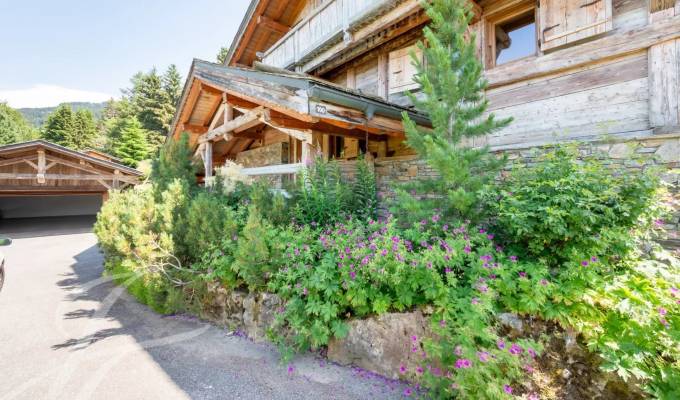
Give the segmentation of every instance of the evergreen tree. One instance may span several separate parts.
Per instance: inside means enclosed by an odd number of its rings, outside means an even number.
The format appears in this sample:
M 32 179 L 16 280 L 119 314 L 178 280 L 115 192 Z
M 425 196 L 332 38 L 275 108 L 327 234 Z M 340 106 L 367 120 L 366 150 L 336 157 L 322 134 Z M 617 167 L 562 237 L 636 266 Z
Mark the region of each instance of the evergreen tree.
M 229 50 L 229 47 L 221 47 L 216 57 L 218 63 L 222 64 L 226 64 L 228 54 Z
M 176 179 L 183 181 L 191 188 L 196 186 L 196 172 L 197 168 L 193 161 L 193 155 L 189 143 L 189 134 L 183 133 L 178 141 L 171 138 L 161 147 L 159 155 L 154 161 L 152 167 L 151 179 L 156 183 L 155 188 L 158 195 L 168 187 L 168 185 Z
M 484 136 L 508 125 L 512 119 L 497 120 L 491 115 L 485 115 L 488 103 L 484 96 L 486 82 L 482 76 L 482 66 L 476 54 L 474 35 L 469 34 L 468 28 L 472 15 L 469 4 L 464 0 L 429 0 L 423 3 L 431 24 L 423 30 L 425 40 L 416 44 L 423 54 L 423 62 L 412 54 L 413 63 L 418 72 L 414 79 L 422 89 L 424 97 L 420 99 L 410 92 L 409 97 L 417 109 L 428 114 L 434 127 L 430 130 L 419 127 L 404 112 L 403 117 L 408 144 L 440 174 L 442 178 L 432 179 L 423 179 L 411 187 L 398 190 L 398 205 L 395 210 L 401 218 L 412 221 L 423 219 L 435 212 L 452 219 L 475 219 L 479 217 L 479 194 L 505 163 L 504 159 L 499 160 L 485 148 L 473 148 L 468 145 L 472 138 Z
M 10 107 L 5 103 L 0 103 L 0 145 L 3 145 L 15 143 L 32 140 L 37 137 L 37 131 L 28 123 L 20 112 Z
M 48 117 L 43 128 L 42 137 L 46 140 L 70 148 L 75 148 L 73 136 L 74 128 L 74 119 L 73 112 L 70 106 L 62 104 L 51 114 Z
M 175 64 L 171 64 L 168 68 L 164 74 L 162 78 L 163 84 L 163 88 L 168 98 L 168 103 L 172 108 L 173 113 L 179 102 L 181 96 L 182 88 L 182 78 Z M 170 119 L 167 124 L 171 123 Z
M 72 146 L 75 149 L 81 150 L 82 149 L 94 147 L 95 141 L 97 137 L 97 131 L 94 117 L 91 111 L 84 109 L 80 109 L 73 114 L 73 131 L 71 136 Z
M 123 161 L 128 166 L 136 167 L 139 161 L 143 160 L 149 156 L 149 147 L 147 143 L 147 133 L 142 127 L 141 123 L 134 117 L 128 117 L 120 120 L 119 128 L 120 130 L 120 137 L 114 147 L 114 155 Z

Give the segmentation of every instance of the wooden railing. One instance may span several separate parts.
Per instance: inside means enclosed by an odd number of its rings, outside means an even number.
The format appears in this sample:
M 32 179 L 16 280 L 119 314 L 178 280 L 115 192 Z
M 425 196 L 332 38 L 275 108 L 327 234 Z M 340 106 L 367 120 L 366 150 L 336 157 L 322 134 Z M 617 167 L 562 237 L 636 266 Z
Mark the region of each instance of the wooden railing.
M 303 60 L 317 49 L 323 48 L 325 46 L 343 39 L 344 35 L 349 35 L 350 28 L 377 13 L 388 5 L 396 3 L 396 0 L 331 0 L 324 3 L 294 27 L 282 38 L 268 50 L 264 53 L 263 63 L 282 68 L 287 68 Z
M 284 175 L 295 174 L 303 168 L 305 164 L 299 163 L 293 164 L 284 164 L 269 166 L 261 167 L 245 168 L 240 171 L 244 175 L 254 177 L 261 176 Z

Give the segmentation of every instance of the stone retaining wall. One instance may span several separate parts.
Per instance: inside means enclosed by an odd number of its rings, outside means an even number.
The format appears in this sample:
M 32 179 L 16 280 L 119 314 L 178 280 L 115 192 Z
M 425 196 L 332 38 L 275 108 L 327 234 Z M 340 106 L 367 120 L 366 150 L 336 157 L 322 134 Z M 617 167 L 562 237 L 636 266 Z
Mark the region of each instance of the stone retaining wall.
M 667 238 L 662 243 L 669 247 L 680 248 L 680 134 L 671 134 L 644 137 L 639 139 L 630 139 L 624 142 L 596 142 L 584 143 L 579 146 L 582 156 L 597 155 L 605 165 L 616 164 L 634 170 L 652 167 L 662 167 L 665 171 L 660 178 L 667 183 L 672 197 L 669 201 L 674 211 L 672 215 L 664 221 L 664 227 L 668 233 Z M 384 209 L 390 199 L 394 198 L 394 185 L 411 182 L 421 178 L 437 177 L 439 175 L 426 162 L 414 156 L 404 156 L 402 157 L 381 158 L 375 159 L 375 172 L 379 198 Z M 495 153 L 506 153 L 511 163 L 506 167 L 506 171 L 510 169 L 513 162 L 519 162 L 531 166 L 540 154 L 547 151 L 549 147 L 531 148 L 496 150 Z

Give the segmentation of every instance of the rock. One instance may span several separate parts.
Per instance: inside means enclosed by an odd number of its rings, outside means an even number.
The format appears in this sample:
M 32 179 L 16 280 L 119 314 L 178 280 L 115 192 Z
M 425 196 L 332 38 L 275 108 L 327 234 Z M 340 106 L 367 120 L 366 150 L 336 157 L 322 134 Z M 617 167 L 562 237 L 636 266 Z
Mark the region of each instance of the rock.
M 268 293 L 249 293 L 243 302 L 243 324 L 246 335 L 255 342 L 263 342 L 267 340 L 266 335 L 268 328 L 272 325 L 282 303 L 280 298 L 276 295 Z
M 634 152 L 634 148 L 630 145 L 626 143 L 618 143 L 611 146 L 609 150 L 609 157 L 616 159 L 620 159 L 629 158 Z
M 663 143 L 657 150 L 655 154 L 661 161 L 666 162 L 676 162 L 680 161 L 680 140 L 670 140 Z
M 506 328 L 510 330 L 511 336 L 516 337 L 521 336 L 524 332 L 524 324 L 522 320 L 516 315 L 511 313 L 502 313 L 497 316 L 500 323 Z
M 212 282 L 207 284 L 207 294 L 202 300 L 203 305 L 200 317 L 218 325 L 232 329 L 240 329 L 243 325 L 243 303 L 247 293 L 240 291 L 232 291 L 224 287 L 217 282 Z
M 328 358 L 343 365 L 353 365 L 394 379 L 402 377 L 399 371 L 401 364 L 407 368 L 407 375 L 412 376 L 422 360 L 422 338 L 428 335 L 428 319 L 419 311 L 409 313 L 391 313 L 360 320 L 353 320 L 349 322 L 349 334 L 343 339 L 331 339 L 328 348 Z M 414 343 L 411 336 L 416 336 L 418 340 Z M 415 346 L 416 352 L 411 351 Z

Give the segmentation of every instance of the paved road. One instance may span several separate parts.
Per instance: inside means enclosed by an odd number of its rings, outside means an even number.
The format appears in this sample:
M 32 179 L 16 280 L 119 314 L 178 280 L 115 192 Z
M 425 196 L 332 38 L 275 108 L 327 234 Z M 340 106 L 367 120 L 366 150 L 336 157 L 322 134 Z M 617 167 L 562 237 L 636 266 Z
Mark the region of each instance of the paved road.
M 290 375 L 286 367 L 279 364 L 277 352 L 268 346 L 254 344 L 242 338 L 230 336 L 226 331 L 186 316 L 161 317 L 137 302 L 120 289 L 101 277 L 102 259 L 93 234 L 87 232 L 88 219 L 72 221 L 58 219 L 51 222 L 57 226 L 42 223 L 28 226 L 14 225 L 3 229 L 14 230 L 18 237 L 11 247 L 1 249 L 7 256 L 7 278 L 0 296 L 0 399 L 221 399 L 365 399 L 400 398 L 402 389 L 398 385 L 359 373 L 355 370 L 326 364 L 310 355 L 294 361 L 294 372 Z

